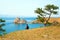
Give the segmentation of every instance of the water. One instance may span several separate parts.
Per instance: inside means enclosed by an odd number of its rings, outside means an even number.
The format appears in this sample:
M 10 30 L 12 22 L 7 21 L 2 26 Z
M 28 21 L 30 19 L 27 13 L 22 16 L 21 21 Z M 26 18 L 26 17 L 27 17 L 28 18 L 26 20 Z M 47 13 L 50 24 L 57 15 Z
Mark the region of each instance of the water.
M 14 24 L 13 22 L 15 18 L 4 18 L 2 19 L 6 20 L 5 24 L 6 25 L 1 28 L 5 29 L 7 33 L 8 33 L 20 30 L 26 30 L 26 24 Z M 30 29 L 37 28 L 44 27 L 44 24 L 28 24 L 29 28 Z M 29 22 L 35 19 L 36 18 L 23 18 Z

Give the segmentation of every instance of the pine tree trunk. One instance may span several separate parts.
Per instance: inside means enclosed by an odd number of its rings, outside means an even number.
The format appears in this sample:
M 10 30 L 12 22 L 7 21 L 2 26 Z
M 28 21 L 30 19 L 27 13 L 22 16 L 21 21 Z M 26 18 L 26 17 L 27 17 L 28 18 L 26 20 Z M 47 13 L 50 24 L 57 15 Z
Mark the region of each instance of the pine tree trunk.
M 46 26 L 49 20 L 50 20 L 51 14 L 51 12 L 47 20 L 46 19 L 46 23 L 44 25 Z

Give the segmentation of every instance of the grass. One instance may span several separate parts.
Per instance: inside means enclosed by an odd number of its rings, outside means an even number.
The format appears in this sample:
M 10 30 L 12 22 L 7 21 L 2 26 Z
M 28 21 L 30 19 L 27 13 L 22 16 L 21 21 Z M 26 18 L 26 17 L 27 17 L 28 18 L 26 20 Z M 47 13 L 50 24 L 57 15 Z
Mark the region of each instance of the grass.
M 0 40 L 60 40 L 60 25 L 59 27 L 57 26 L 51 26 L 49 27 L 37 28 L 29 30 L 26 30 L 13 32 L 2 37 L 0 37 Z
M 60 23 L 60 17 L 58 18 L 50 18 L 49 22 L 53 23 L 51 22 L 56 21 Z

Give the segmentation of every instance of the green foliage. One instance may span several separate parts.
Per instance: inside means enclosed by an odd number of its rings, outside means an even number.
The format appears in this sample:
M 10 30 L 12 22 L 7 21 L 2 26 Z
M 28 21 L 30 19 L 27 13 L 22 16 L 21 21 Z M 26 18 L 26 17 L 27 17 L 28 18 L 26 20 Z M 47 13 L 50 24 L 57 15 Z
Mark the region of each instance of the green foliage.
M 44 11 L 42 8 L 38 8 L 35 10 L 35 14 L 36 12 L 39 16 L 36 18 L 38 19 L 42 22 L 44 23 L 45 21 L 47 25 L 47 22 L 49 25 L 48 21 L 49 21 L 52 14 L 57 14 L 58 11 L 56 10 L 60 8 L 59 7 L 52 4 L 52 5 L 49 4 L 45 6 Z M 48 19 L 46 20 L 45 20 L 47 15 L 48 15 Z
M 57 9 L 59 9 L 59 7 L 56 7 L 58 6 L 48 4 L 48 5 L 45 6 L 45 10 L 49 12 L 48 14 L 57 14 Z
M 35 11 L 35 13 L 40 14 L 38 15 L 43 16 L 44 10 L 43 12 L 42 8 L 37 8 Z
M 45 10 L 47 10 L 47 11 L 59 9 L 59 7 L 52 4 L 53 5 L 49 4 L 45 6 Z
M 5 22 L 5 20 L 0 19 L 0 22 Z
M 1 27 L 5 25 L 5 24 L 1 22 L 4 22 L 6 21 L 1 19 L 0 19 L 0 23 L 1 23 L 0 26 L 0 36 L 6 35 L 4 34 L 6 33 L 5 30 Z
M 37 19 L 41 21 L 43 23 L 45 21 L 43 17 L 41 17 L 38 15 Z
M 1 37 L 3 35 L 1 34 L 0 34 Z

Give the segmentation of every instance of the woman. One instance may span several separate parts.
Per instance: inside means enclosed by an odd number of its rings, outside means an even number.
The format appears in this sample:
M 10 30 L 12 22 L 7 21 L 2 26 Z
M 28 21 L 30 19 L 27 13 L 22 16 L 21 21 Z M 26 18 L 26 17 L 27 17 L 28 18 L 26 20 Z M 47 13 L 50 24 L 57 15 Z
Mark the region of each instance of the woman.
M 29 29 L 29 27 L 27 23 L 26 25 L 26 29 Z

